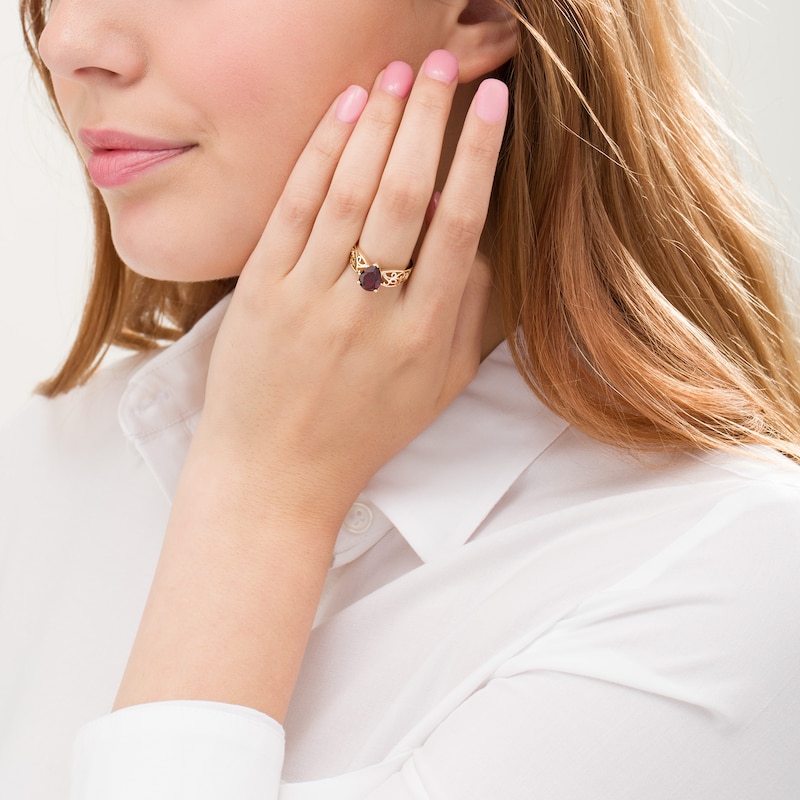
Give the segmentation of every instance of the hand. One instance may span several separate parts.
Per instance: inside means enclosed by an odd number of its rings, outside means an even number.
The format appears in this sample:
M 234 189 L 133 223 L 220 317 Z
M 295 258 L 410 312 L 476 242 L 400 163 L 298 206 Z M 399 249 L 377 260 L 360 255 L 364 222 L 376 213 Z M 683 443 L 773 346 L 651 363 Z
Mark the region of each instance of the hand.
M 406 106 L 404 96 L 411 85 L 411 68 L 397 62 L 379 77 L 357 125 L 353 121 L 367 94 L 352 87 L 330 109 L 300 157 L 258 245 L 244 269 L 215 346 L 200 440 L 234 468 L 262 475 L 272 486 L 279 475 L 282 501 L 294 509 L 341 518 L 371 475 L 433 420 L 465 386 L 477 368 L 490 283 L 486 263 L 475 256 L 485 219 L 504 126 L 507 91 L 499 81 L 484 82 L 468 115 L 441 200 L 420 247 L 411 279 L 402 287 L 363 292 L 348 264 L 351 246 L 358 241 L 370 258 L 388 267 L 405 266 L 415 251 L 433 191 L 442 142 L 456 85 L 457 64 L 451 55 L 439 50 L 425 62 Z
M 485 264 L 476 254 L 485 219 L 506 114 L 507 88 L 495 80 L 482 84 L 469 111 L 439 205 L 419 246 L 455 86 L 455 60 L 441 51 L 428 59 L 406 105 L 403 96 L 412 79 L 409 66 L 395 63 L 379 77 L 367 104 L 364 89 L 349 89 L 328 112 L 301 155 L 259 243 L 245 267 L 215 343 L 203 416 L 180 480 L 153 585 L 116 703 L 117 707 L 169 699 L 213 700 L 249 706 L 282 720 L 289 703 L 342 518 L 373 473 L 435 418 L 472 377 L 478 364 L 490 282 Z M 419 254 L 410 280 L 399 288 L 362 291 L 348 262 L 351 246 L 359 239 L 364 252 L 386 266 L 406 264 L 417 246 Z

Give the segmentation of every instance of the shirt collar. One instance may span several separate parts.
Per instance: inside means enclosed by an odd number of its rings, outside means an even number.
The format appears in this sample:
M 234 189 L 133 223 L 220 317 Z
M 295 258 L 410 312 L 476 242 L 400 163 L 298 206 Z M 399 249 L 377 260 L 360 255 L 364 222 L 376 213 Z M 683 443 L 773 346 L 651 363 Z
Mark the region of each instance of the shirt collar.
M 205 387 L 211 354 L 216 335 L 230 300 L 230 295 L 224 298 L 196 323 L 192 330 L 176 342 L 158 352 L 133 374 L 121 399 L 118 411 L 119 422 L 124 433 L 137 449 L 167 496 L 171 499 L 174 494 L 187 452 L 202 411 L 205 395 Z
M 483 361 L 474 380 L 430 426 L 375 475 L 362 494 L 386 515 L 423 561 L 435 561 L 466 542 L 522 473 L 567 427 L 567 423 L 548 410 L 533 394 L 517 370 L 505 341 Z
M 507 344 L 503 343 L 483 361 L 474 380 L 427 429 L 375 474 L 358 499 L 377 508 L 399 532 L 423 561 L 435 561 L 466 542 L 520 475 L 568 426 L 538 401 L 516 369 Z M 229 297 L 222 300 L 181 339 L 153 356 L 132 375 L 119 407 L 120 424 L 168 496 L 172 497 L 203 406 L 208 365 L 215 337 L 229 302 Z M 338 549 L 348 550 L 350 560 L 376 541 L 376 537 L 364 537 L 364 545 L 356 547 L 344 535 Z

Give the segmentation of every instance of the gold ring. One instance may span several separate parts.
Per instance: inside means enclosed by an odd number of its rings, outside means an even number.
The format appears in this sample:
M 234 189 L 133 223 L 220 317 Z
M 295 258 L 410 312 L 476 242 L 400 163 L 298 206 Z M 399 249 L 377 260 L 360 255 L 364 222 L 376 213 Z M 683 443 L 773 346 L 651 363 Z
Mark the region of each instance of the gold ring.
M 414 266 L 412 259 L 406 268 L 398 269 L 389 269 L 381 268 L 379 264 L 370 261 L 357 244 L 351 248 L 349 264 L 358 275 L 358 283 L 364 290 L 374 292 L 381 287 L 395 287 L 407 281 Z

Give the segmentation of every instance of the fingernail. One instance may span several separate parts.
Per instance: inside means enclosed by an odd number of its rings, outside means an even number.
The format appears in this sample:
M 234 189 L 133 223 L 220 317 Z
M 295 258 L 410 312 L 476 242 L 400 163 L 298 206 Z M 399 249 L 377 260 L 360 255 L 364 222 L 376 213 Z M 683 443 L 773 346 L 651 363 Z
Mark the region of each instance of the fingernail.
M 413 81 L 413 70 L 407 63 L 400 61 L 390 63 L 385 70 L 380 83 L 382 89 L 387 92 L 401 98 L 407 97 L 410 92 Z
M 342 95 L 337 105 L 335 113 L 337 119 L 345 123 L 351 124 L 357 121 L 366 106 L 368 95 L 367 91 L 363 88 L 354 84 L 346 90 Z
M 441 198 L 441 192 L 436 191 L 434 194 L 429 204 L 428 208 L 426 212 L 426 221 L 429 225 L 433 218 L 436 209 L 438 205 Z
M 488 123 L 496 123 L 504 119 L 508 108 L 508 87 L 503 82 L 496 79 L 486 79 L 479 87 L 475 96 L 475 111 L 478 117 Z
M 451 83 L 458 77 L 458 63 L 456 58 L 449 52 L 445 50 L 438 50 L 431 53 L 426 60 L 424 66 L 424 72 L 429 77 L 447 84 Z

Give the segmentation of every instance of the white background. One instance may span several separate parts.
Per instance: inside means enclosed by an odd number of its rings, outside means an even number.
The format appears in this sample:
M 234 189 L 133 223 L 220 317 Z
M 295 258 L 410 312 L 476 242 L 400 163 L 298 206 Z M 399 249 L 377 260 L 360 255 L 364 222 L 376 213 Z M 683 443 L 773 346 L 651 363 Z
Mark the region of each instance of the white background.
M 37 381 L 51 374 L 65 353 L 75 330 L 86 285 L 91 237 L 87 202 L 77 161 L 30 75 L 16 16 L 16 2 L 0 3 L 0 237 L 2 272 L 0 300 L 0 423 L 22 403 Z M 800 3 L 796 0 L 733 0 L 694 0 L 694 14 L 707 38 L 717 64 L 731 84 L 734 101 L 743 112 L 744 125 L 756 151 L 774 181 L 753 171 L 750 178 L 775 200 L 775 187 L 785 200 L 774 216 L 780 221 L 786 246 L 797 255 L 797 210 L 800 206 L 800 154 L 797 146 L 798 118 L 796 81 L 800 70 L 800 49 L 795 42 L 800 28 Z

